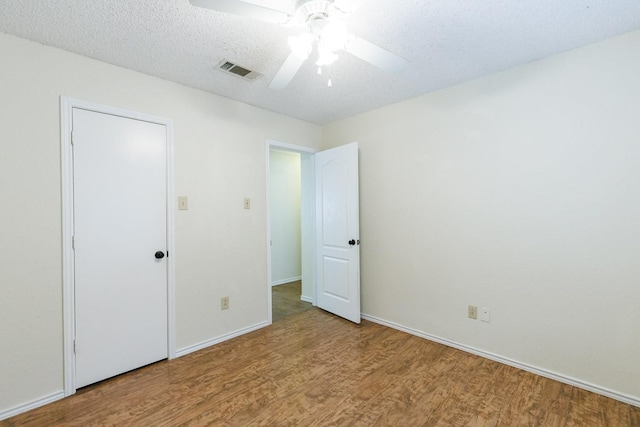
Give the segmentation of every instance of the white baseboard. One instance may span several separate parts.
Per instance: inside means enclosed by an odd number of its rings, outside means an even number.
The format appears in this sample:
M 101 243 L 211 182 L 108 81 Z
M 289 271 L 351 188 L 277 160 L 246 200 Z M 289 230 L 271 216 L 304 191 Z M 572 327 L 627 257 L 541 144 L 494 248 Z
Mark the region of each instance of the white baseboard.
M 211 346 L 240 336 L 245 334 L 262 328 L 270 325 L 270 322 L 262 322 L 255 325 L 250 326 L 224 335 L 208 340 L 177 350 L 176 357 L 180 357 L 188 354 Z
M 61 399 L 65 397 L 65 394 L 63 390 L 57 392 L 28 403 L 23 404 L 13 408 L 0 412 L 0 421 L 23 413 L 28 411 L 45 405 Z
M 366 320 L 404 332 L 476 355 L 523 370 L 570 385 L 608 397 L 635 406 L 640 407 L 640 399 L 635 397 L 599 386 L 551 371 L 530 365 L 492 353 L 481 350 L 411 328 L 373 316 L 362 313 L 361 317 Z
M 310 297 L 303 295 L 301 295 L 300 300 L 304 302 L 313 303 L 313 299 Z
M 292 282 L 301 280 L 302 278 L 301 276 L 297 276 L 291 278 L 283 279 L 275 281 L 272 281 L 271 285 L 274 286 L 276 286 Z

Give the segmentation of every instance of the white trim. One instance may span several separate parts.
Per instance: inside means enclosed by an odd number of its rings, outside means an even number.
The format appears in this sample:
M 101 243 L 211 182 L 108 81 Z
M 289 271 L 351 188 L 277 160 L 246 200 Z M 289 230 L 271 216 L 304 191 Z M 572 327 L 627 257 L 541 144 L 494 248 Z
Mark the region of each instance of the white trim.
M 175 191 L 174 146 L 174 134 L 173 121 L 169 119 L 163 119 L 166 127 L 167 157 L 167 250 L 168 254 L 167 259 L 167 308 L 168 360 L 176 358 L 176 334 L 175 327 L 176 323 L 175 300 L 175 290 L 176 286 L 175 277 L 176 254 L 175 233 L 175 214 L 177 210 L 177 199 Z
M 272 270 L 271 266 L 272 260 L 272 253 L 271 248 L 272 244 L 271 233 L 270 195 L 270 146 L 271 148 L 270 140 L 267 140 L 265 146 L 266 172 L 266 183 L 265 187 L 266 195 L 266 205 L 267 239 L 267 323 L 272 324 L 273 315 L 272 314 Z
M 64 398 L 66 393 L 62 390 L 41 398 L 12 408 L 4 411 L 0 412 L 0 421 L 7 419 L 12 417 L 43 406 Z
M 267 149 L 272 147 L 278 149 L 283 149 L 287 151 L 292 151 L 302 153 L 307 153 L 314 154 L 321 150 L 318 149 L 292 144 L 278 141 L 269 139 L 266 140 Z
M 306 153 L 301 155 L 301 196 L 301 215 L 305 213 L 307 217 L 301 219 L 302 232 L 301 251 L 301 269 L 303 285 L 302 288 L 302 296 L 309 299 L 313 306 L 317 306 L 316 300 L 317 278 L 317 269 L 316 246 L 315 242 L 316 234 L 316 215 L 315 202 L 316 198 L 315 179 L 315 154 Z M 305 291 L 311 294 L 304 294 Z M 304 236 L 306 233 L 306 240 Z
M 64 395 L 69 396 L 75 393 L 75 358 L 73 352 L 73 343 L 75 335 L 74 274 L 74 259 L 72 250 L 73 222 L 73 166 L 71 140 L 72 118 L 72 109 L 73 101 L 65 97 L 60 97 L 61 119 L 61 163 L 62 217 L 62 268 L 63 290 L 63 351 Z
M 301 295 L 300 300 L 304 302 L 311 303 L 313 304 L 313 298 L 303 295 Z
M 62 262 L 63 284 L 63 321 L 64 329 L 63 348 L 64 370 L 64 396 L 69 396 L 75 393 L 75 355 L 73 349 L 73 343 L 75 335 L 74 276 L 74 269 L 72 245 L 73 225 L 73 171 L 71 138 L 72 124 L 72 109 L 77 108 L 164 125 L 166 129 L 167 155 L 167 250 L 169 254 L 167 258 L 167 296 L 168 300 L 167 313 L 167 329 L 168 359 L 176 358 L 175 327 L 175 261 L 176 257 L 175 242 L 175 203 L 173 122 L 168 119 L 128 110 L 98 104 L 63 96 L 60 98 L 61 120 L 62 230 L 62 246 L 63 258 Z
M 592 392 L 626 403 L 635 406 L 640 407 L 640 399 L 635 397 L 606 388 L 551 371 L 520 362 L 489 352 L 452 341 L 421 331 L 373 316 L 362 313 L 361 318 L 394 329 L 435 342 L 479 356 L 535 374 Z
M 277 286 L 289 283 L 296 281 L 298 281 L 302 279 L 302 276 L 297 276 L 291 278 L 283 279 L 275 281 L 272 282 L 272 286 Z
M 248 327 L 236 331 L 225 334 L 216 338 L 211 339 L 180 349 L 176 353 L 176 357 L 181 357 L 186 355 L 206 348 L 211 346 L 243 335 L 252 332 L 270 325 L 270 322 L 262 322 Z

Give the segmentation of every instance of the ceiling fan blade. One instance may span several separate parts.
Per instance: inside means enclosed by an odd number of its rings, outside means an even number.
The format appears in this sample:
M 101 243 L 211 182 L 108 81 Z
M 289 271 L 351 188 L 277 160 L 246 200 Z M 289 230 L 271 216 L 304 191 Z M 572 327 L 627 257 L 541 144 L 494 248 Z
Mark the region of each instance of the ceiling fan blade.
M 237 15 L 280 24 L 285 23 L 289 20 L 290 15 L 282 11 L 268 8 L 238 0 L 189 0 L 192 5 L 220 12 Z
M 368 62 L 390 73 L 396 73 L 405 70 L 410 62 L 372 43 L 358 37 L 354 37 L 345 45 L 344 50 L 355 56 Z
M 277 90 L 286 88 L 297 72 L 305 61 L 305 59 L 302 59 L 298 56 L 291 52 L 275 76 L 269 84 L 269 88 L 272 89 Z
M 361 7 L 367 0 L 334 0 L 333 5 L 339 10 L 345 13 L 352 13 Z

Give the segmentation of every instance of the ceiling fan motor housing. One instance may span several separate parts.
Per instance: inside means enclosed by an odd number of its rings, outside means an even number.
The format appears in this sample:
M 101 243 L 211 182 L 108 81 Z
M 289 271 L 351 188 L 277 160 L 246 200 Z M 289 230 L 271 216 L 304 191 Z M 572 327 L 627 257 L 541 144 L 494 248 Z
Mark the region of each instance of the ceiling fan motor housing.
M 332 2 L 327 0 L 297 0 L 294 18 L 296 20 L 302 25 L 312 25 L 312 21 L 325 20 L 336 10 L 332 7 Z

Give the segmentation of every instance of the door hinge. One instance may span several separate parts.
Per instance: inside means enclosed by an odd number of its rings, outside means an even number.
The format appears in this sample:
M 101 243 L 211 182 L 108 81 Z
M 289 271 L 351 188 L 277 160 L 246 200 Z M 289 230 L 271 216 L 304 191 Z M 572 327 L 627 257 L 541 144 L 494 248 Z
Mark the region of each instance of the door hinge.
M 75 236 L 72 236 L 72 250 L 75 250 Z
M 71 135 L 71 139 L 70 137 L 71 143 L 71 145 L 74 145 L 74 133 L 72 130 Z
M 73 351 L 75 355 L 76 352 L 76 341 L 74 338 L 73 343 Z

